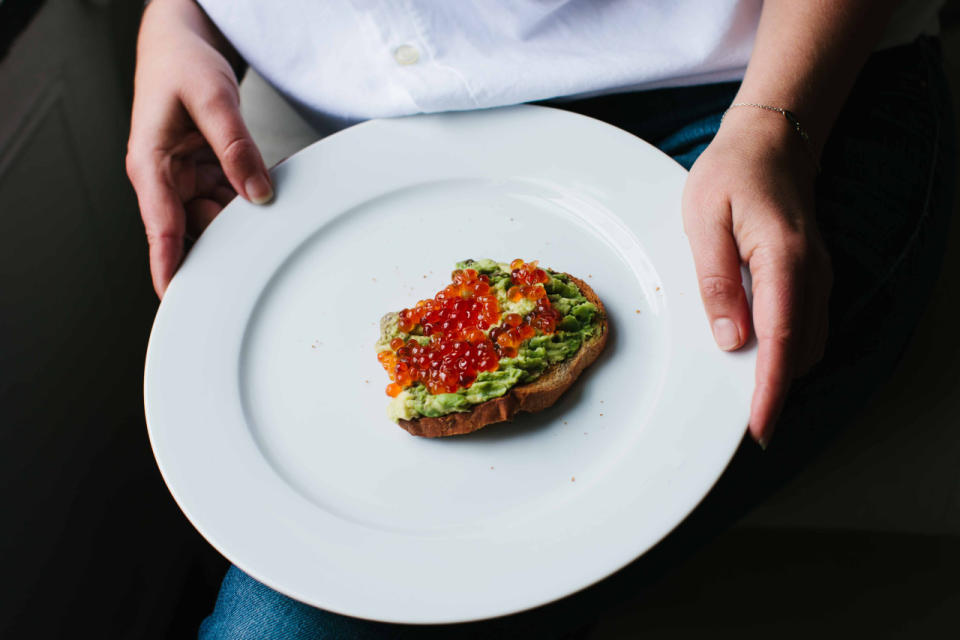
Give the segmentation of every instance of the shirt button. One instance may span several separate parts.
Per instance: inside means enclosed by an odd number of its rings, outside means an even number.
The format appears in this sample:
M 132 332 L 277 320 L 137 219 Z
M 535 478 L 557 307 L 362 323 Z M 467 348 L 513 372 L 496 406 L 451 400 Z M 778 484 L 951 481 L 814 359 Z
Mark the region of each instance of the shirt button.
M 393 53 L 395 61 L 401 65 L 411 65 L 416 63 L 419 59 L 419 53 L 416 48 L 407 44 L 397 46 Z

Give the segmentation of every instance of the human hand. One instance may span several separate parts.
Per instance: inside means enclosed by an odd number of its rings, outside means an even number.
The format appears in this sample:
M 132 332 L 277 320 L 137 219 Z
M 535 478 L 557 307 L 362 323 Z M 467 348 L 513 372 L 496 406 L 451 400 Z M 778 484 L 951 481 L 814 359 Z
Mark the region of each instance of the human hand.
M 228 58 L 236 54 L 193 0 L 153 0 L 145 11 L 139 35 L 132 120 L 126 160 L 126 171 L 136 191 L 149 245 L 150 267 L 155 291 L 162 297 L 183 256 L 185 234 L 198 235 L 237 193 L 259 205 L 272 199 L 272 187 L 267 169 L 240 115 L 237 78 Z
M 779 113 L 734 108 L 729 112 L 715 138 L 692 167 L 683 194 L 683 222 L 693 253 L 703 303 L 717 344 L 725 350 L 736 350 L 748 340 L 751 324 L 750 311 L 741 281 L 740 264 L 746 263 L 751 271 L 753 302 L 752 322 L 758 341 L 755 387 L 750 410 L 749 431 L 765 449 L 793 378 L 807 371 L 822 358 L 827 335 L 827 307 L 832 281 L 830 260 L 817 229 L 814 213 L 815 168 L 802 140 Z

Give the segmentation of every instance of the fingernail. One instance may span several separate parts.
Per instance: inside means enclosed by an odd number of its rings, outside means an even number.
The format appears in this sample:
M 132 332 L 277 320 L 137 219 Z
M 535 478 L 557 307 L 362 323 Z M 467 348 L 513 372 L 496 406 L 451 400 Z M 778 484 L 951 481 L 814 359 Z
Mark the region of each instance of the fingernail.
M 728 318 L 722 317 L 716 319 L 713 323 L 713 332 L 715 340 L 719 347 L 724 350 L 730 350 L 736 348 L 740 342 L 739 332 L 733 321 Z
M 771 427 L 766 430 L 766 432 L 758 438 L 757 442 L 762 450 L 766 451 L 772 438 L 774 431 L 775 430 Z
M 248 198 L 255 204 L 264 204 L 270 201 L 273 197 L 274 193 L 271 184 L 265 175 L 260 174 L 251 177 L 247 179 L 244 185 Z

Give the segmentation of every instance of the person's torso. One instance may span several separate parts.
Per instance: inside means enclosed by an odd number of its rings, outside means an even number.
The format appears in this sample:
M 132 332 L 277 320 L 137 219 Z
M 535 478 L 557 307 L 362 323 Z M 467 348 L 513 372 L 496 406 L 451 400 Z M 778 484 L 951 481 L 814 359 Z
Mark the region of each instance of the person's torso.
M 493 0 L 347 0 L 268 3 L 253 0 L 199 0 L 209 15 L 249 63 L 306 112 L 348 121 L 416 113 L 491 107 L 565 96 L 576 96 L 741 79 L 748 62 L 762 5 L 761 0 L 516 0 L 507 3 Z M 934 26 L 940 0 L 908 0 L 900 9 L 885 39 L 886 46 L 908 41 Z

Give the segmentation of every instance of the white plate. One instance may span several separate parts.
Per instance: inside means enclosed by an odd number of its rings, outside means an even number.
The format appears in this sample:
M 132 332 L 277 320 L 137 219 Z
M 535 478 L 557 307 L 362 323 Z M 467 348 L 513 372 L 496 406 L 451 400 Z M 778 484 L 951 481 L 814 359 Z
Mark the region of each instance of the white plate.
M 256 207 L 236 199 L 203 234 L 170 286 L 155 320 L 146 360 L 145 405 L 153 451 L 171 492 L 191 522 L 230 561 L 268 586 L 311 605 L 358 617 L 410 624 L 476 620 L 516 612 L 568 595 L 611 574 L 649 549 L 690 512 L 718 478 L 744 434 L 753 377 L 754 351 L 726 354 L 715 347 L 702 310 L 678 208 L 686 172 L 653 147 L 612 126 L 561 110 L 527 107 L 366 122 L 317 143 L 274 169 L 277 198 L 270 207 Z M 458 259 L 531 259 L 587 279 L 607 306 L 612 330 L 606 351 L 554 408 L 470 435 L 436 440 L 412 437 L 385 418 L 387 379 L 373 353 L 380 315 L 437 292 Z

